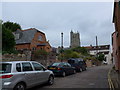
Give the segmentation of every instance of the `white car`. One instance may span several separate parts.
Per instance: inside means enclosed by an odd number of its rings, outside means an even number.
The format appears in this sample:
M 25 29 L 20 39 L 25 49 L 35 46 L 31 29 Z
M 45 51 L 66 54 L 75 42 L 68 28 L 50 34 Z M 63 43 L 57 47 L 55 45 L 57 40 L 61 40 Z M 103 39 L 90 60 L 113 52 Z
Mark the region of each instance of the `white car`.
M 5 90 L 3 89 L 8 90 L 10 89 L 15 90 L 24 90 L 28 88 L 30 88 L 37 85 L 42 84 L 47 82 L 48 84 L 52 85 L 54 82 L 54 75 L 52 71 L 46 69 L 44 66 L 37 62 L 33 61 L 13 61 L 11 62 L 0 62 L 0 66 L 2 66 L 2 70 L 0 67 L 0 80 L 2 80 L 2 89 Z

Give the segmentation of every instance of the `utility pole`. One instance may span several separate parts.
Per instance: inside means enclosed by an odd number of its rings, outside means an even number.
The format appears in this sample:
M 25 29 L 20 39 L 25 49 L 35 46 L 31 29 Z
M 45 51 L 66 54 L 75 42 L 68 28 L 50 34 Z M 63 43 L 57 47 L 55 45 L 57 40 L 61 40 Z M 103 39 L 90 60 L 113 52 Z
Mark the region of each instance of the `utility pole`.
M 98 53 L 98 40 L 96 35 L 96 57 Z
M 61 34 L 61 63 L 63 60 L 63 31 Z
M 61 34 L 61 48 L 63 48 L 63 31 Z

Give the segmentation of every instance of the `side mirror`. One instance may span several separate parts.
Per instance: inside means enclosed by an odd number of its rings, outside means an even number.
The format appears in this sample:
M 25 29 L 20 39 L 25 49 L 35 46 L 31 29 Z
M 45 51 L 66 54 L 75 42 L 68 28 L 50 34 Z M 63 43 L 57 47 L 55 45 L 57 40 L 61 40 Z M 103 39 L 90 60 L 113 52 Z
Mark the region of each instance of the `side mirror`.
M 44 68 L 42 69 L 45 71 L 48 69 Z

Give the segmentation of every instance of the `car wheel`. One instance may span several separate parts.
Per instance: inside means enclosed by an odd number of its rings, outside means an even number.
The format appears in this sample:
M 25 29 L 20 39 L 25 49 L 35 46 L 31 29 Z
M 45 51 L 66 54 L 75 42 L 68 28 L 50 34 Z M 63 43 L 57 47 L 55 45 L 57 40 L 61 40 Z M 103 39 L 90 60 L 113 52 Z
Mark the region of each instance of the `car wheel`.
M 82 72 L 82 69 L 80 67 L 79 71 Z
M 49 76 L 48 83 L 50 85 L 52 85 L 54 82 L 54 77 L 53 76 Z
M 76 72 L 76 70 L 74 70 L 73 73 L 74 75 Z
M 14 88 L 13 90 L 25 90 L 26 88 L 24 84 L 22 83 L 18 83 Z
M 66 75 L 65 71 L 64 73 L 63 71 L 62 76 L 65 77 Z

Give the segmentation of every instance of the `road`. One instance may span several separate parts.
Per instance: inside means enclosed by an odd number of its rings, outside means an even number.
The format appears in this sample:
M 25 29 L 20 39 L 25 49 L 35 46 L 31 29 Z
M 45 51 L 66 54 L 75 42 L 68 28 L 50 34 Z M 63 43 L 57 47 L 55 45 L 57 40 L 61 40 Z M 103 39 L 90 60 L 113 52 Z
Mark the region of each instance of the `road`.
M 55 77 L 55 83 L 51 86 L 46 85 L 38 86 L 31 89 L 34 90 L 32 89 L 36 90 L 40 90 L 42 88 L 109 88 L 108 81 L 108 72 L 111 67 L 110 65 L 106 65 L 102 66 L 98 66 L 92 67 L 87 69 L 87 71 L 85 71 L 71 75 L 64 77 Z

